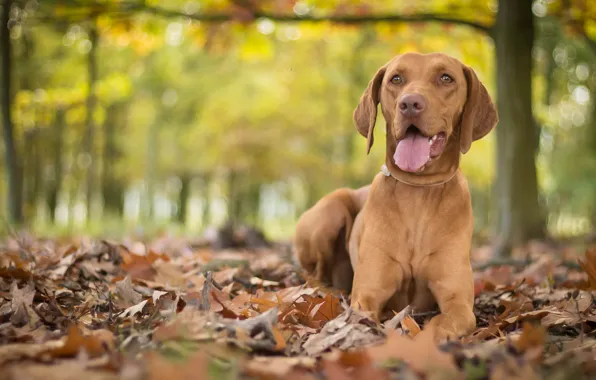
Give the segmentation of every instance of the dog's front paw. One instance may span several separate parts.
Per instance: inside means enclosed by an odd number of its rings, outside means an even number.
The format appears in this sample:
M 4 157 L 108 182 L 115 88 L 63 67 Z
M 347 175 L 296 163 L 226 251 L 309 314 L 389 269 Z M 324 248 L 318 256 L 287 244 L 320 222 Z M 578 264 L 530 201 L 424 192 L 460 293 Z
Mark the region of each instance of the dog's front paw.
M 353 295 L 353 297 L 350 305 L 352 309 L 366 315 L 374 321 L 380 323 L 379 315 L 380 315 L 379 309 L 380 309 L 379 305 L 375 302 L 376 300 L 373 295 L 369 295 L 357 294 L 358 295 Z
M 475 327 L 475 317 L 472 313 L 471 317 L 463 318 L 459 318 L 462 320 L 456 320 L 445 314 L 441 314 L 432 318 L 429 324 L 434 330 L 434 338 L 436 343 L 457 339 L 472 332 Z

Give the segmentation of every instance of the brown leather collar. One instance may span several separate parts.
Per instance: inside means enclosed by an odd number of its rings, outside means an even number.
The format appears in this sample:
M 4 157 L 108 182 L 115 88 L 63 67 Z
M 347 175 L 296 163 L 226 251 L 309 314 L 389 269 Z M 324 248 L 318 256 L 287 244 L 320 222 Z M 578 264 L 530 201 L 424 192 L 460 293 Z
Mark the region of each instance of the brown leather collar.
M 421 183 L 412 183 L 398 177 L 392 174 L 388 169 L 386 164 L 381 165 L 381 171 L 386 177 L 390 176 L 397 180 L 397 181 L 410 186 L 421 187 L 430 187 L 435 186 L 442 185 L 450 181 L 457 174 L 457 170 L 452 173 L 448 178 L 439 182 Z

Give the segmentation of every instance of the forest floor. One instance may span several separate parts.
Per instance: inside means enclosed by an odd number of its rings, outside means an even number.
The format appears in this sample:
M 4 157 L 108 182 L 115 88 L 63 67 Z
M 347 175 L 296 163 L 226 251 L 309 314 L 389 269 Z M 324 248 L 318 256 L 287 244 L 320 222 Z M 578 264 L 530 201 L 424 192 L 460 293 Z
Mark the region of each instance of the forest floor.
M 149 242 L 85 240 L 39 240 L 23 236 L 3 241 L 0 253 L 0 379 L 235 379 L 240 378 L 285 379 L 525 379 L 578 379 L 596 376 L 596 249 L 579 252 L 536 244 L 523 251 L 529 262 L 486 266 L 475 271 L 477 331 L 459 340 L 436 346 L 424 324 L 433 314 L 420 315 L 406 310 L 380 325 L 347 307 L 349 301 L 333 291 L 308 282 L 293 263 L 288 245 L 275 244 L 269 248 L 224 250 L 194 246 L 187 240 L 162 237 Z M 476 265 L 487 259 L 486 249 L 479 248 L 472 252 Z

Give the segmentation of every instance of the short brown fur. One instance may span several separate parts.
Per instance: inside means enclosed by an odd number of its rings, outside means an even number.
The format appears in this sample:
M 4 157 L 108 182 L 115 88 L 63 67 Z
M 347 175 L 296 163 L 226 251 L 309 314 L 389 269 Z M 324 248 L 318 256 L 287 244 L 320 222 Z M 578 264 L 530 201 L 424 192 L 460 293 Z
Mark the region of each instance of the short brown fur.
M 371 185 L 368 185 L 356 190 L 345 188 L 338 189 L 323 197 L 300 217 L 297 223 L 294 239 L 294 245 L 297 258 L 302 267 L 318 281 L 325 285 L 329 285 L 346 292 L 351 291 L 353 276 L 353 271 L 349 261 L 347 246 L 354 220 L 362 208 L 367 197 Z

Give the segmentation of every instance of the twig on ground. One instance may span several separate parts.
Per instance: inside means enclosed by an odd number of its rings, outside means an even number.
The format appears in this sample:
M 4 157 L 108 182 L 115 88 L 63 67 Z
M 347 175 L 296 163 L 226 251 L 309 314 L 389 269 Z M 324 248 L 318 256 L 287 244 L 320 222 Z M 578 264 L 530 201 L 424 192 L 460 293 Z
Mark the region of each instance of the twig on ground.
M 210 309 L 210 305 L 209 296 L 212 283 L 212 271 L 211 273 L 210 271 L 206 273 L 204 286 L 201 292 L 201 302 L 199 306 L 199 310 L 205 311 L 209 311 Z

